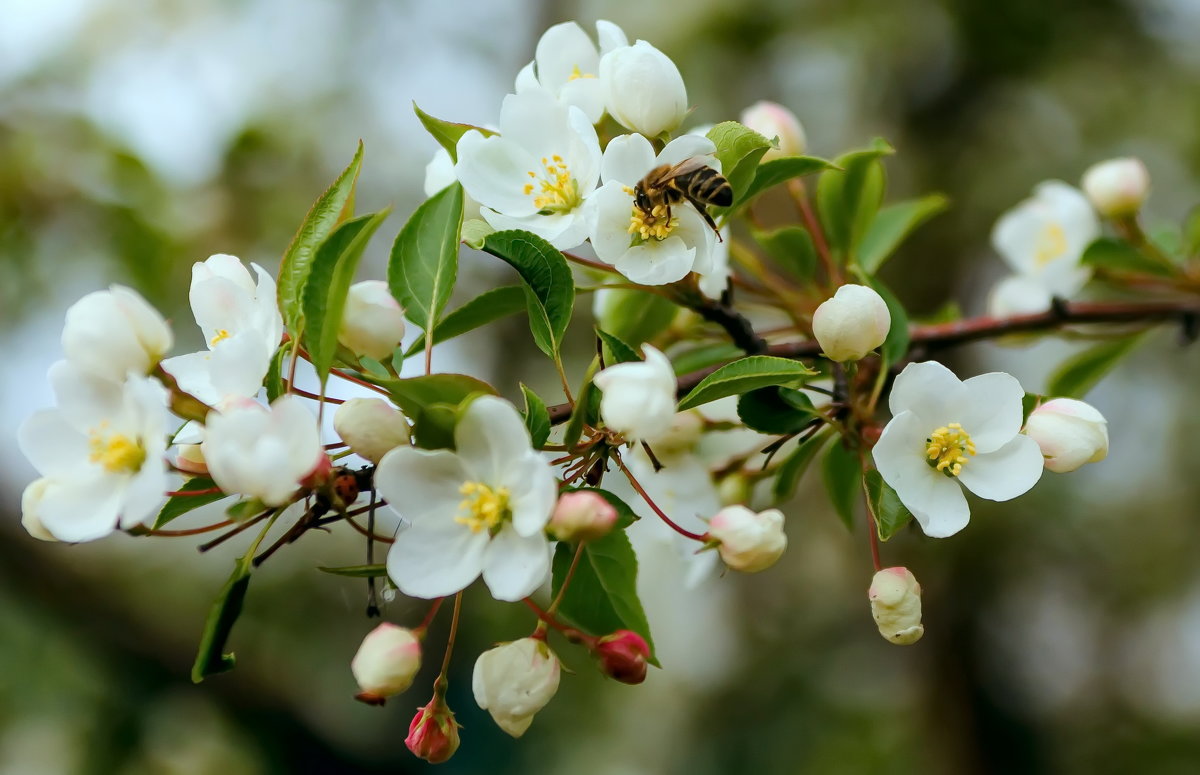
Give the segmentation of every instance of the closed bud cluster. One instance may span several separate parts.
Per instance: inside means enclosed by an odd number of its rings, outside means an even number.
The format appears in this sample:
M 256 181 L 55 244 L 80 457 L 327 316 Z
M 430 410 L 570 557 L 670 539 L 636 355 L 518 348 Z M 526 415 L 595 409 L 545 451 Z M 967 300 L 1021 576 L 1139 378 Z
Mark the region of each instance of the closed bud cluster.
M 337 339 L 340 343 L 356 354 L 382 361 L 390 357 L 405 333 L 405 323 L 403 310 L 390 292 L 385 281 L 363 281 L 350 286 Z
M 722 559 L 728 567 L 745 572 L 756 572 L 766 569 L 775 563 L 786 549 L 787 539 L 782 529 L 784 520 L 783 514 L 776 508 L 757 513 L 742 505 L 733 505 L 720 510 L 709 522 L 708 536 L 718 542 L 718 550 Z
M 924 629 L 921 619 L 921 589 L 912 573 L 905 567 L 894 567 L 881 570 L 875 574 L 868 593 L 873 617 L 882 636 L 896 645 L 911 645 L 923 637 Z
M 429 704 L 419 709 L 410 724 L 409 733 L 405 741 L 406 747 L 416 756 L 432 764 L 442 763 L 450 759 L 457 750 L 460 744 L 458 726 L 453 713 L 441 698 L 435 697 Z
M 620 630 L 597 640 L 593 653 L 598 657 L 602 671 L 608 676 L 625 684 L 640 684 L 645 680 L 647 673 L 647 662 L 649 655 L 649 646 L 642 636 L 629 630 Z
M 813 332 L 826 357 L 837 362 L 857 361 L 882 344 L 888 335 L 891 324 L 891 316 L 886 304 L 877 292 L 866 286 L 848 284 L 840 287 L 832 298 L 828 299 L 817 308 L 812 321 Z
M 1025 433 L 1036 441 L 1043 455 L 1045 468 L 1057 473 L 1071 472 L 1088 463 L 1099 462 L 1107 456 L 1109 443 L 1106 421 L 1102 414 L 1089 404 L 1073 399 L 1057 398 L 1040 405 L 1031 414 L 1026 424 Z
M 1150 181 L 1149 174 L 1143 162 L 1137 158 L 1125 157 L 1099 162 L 1085 171 L 1082 180 L 1082 187 L 1093 207 L 1104 216 L 1118 218 L 1133 215 L 1140 209 L 1149 192 Z
M 365 637 L 351 663 L 351 670 L 361 691 L 355 698 L 368 704 L 383 704 L 386 698 L 400 693 L 409 688 L 421 664 L 421 649 L 419 641 L 411 630 L 388 623 L 381 623 Z
M 788 109 L 777 103 L 763 100 L 756 103 L 745 109 L 741 115 L 741 123 L 768 139 L 777 138 L 779 148 L 770 148 L 763 156 L 764 160 L 786 156 L 803 155 L 807 148 L 806 134 L 797 117 Z
M 567 492 L 559 497 L 548 527 L 550 533 L 556 540 L 570 542 L 600 539 L 609 533 L 617 521 L 617 511 L 604 497 L 594 492 L 584 491 Z
M 514 738 L 521 737 L 532 723 L 535 714 L 543 708 L 557 692 L 560 678 L 560 664 L 557 657 L 542 639 L 524 638 L 519 640 L 503 644 L 481 654 L 474 667 L 472 685 L 474 696 L 480 708 L 488 711 L 498 726 Z
M 614 49 L 602 57 L 599 64 L 599 76 L 606 88 L 606 103 L 609 114 L 622 126 L 650 138 L 654 138 L 677 127 L 685 117 L 688 109 L 686 88 L 678 68 L 666 55 L 644 40 L 638 40 L 635 44 Z
M 411 437 L 410 427 L 405 417 L 387 401 L 379 398 L 353 398 L 340 405 L 334 416 L 334 429 L 353 452 L 375 463 L 379 462 L 386 453 L 399 446 L 408 445 Z

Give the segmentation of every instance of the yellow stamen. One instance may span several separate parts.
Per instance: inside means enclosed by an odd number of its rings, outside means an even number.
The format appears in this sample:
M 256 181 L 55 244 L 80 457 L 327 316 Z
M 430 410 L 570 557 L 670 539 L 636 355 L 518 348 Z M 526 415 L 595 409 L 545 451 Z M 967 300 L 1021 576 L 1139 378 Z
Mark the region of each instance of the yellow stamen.
M 949 477 L 957 477 L 961 472 L 962 468 L 977 451 L 970 436 L 959 423 L 951 423 L 935 430 L 926 441 L 926 451 L 927 461 L 930 466 Z
M 460 489 L 460 493 L 467 496 L 459 505 L 460 511 L 467 512 L 465 516 L 454 517 L 456 522 L 468 526 L 474 534 L 483 530 L 492 531 L 499 527 L 502 521 L 511 516 L 509 505 L 509 490 L 503 487 L 495 488 L 480 482 L 466 482 Z
M 212 339 L 210 341 L 210 348 L 215 347 L 218 343 L 231 337 L 231 333 L 225 329 L 219 329 Z
M 593 74 L 582 73 L 578 64 L 574 65 L 571 73 L 569 76 L 568 81 L 572 81 L 580 79 L 595 79 L 597 76 Z
M 673 216 L 667 219 L 667 207 L 661 203 L 653 207 L 651 213 L 647 214 L 635 205 L 632 209 L 631 220 L 627 230 L 629 234 L 639 236 L 643 242 L 651 239 L 660 240 L 665 239 L 678 224 L 678 218 Z
M 89 433 L 90 462 L 99 464 L 108 471 L 114 473 L 137 473 L 146 460 L 146 451 L 137 440 L 123 434 L 105 434 L 106 423 L 103 423 Z
M 1068 247 L 1065 232 L 1059 223 L 1050 223 L 1045 226 L 1038 236 L 1035 249 L 1035 263 L 1038 267 L 1042 267 L 1060 257 L 1066 252 Z
M 528 175 L 538 182 L 537 189 L 532 183 L 524 186 L 525 195 L 533 195 L 535 190 L 540 192 L 534 197 L 534 205 L 544 214 L 565 213 L 575 209 L 582 201 L 577 182 L 572 178 L 568 167 L 560 155 L 555 155 L 550 158 L 542 157 L 541 162 L 543 169 L 540 177 L 535 171 L 528 171 Z

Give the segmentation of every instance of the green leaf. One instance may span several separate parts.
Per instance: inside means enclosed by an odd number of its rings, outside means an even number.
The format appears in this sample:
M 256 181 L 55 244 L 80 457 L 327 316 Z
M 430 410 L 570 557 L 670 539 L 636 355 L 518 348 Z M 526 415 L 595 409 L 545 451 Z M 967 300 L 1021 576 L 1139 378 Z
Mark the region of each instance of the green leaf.
M 459 139 L 467 132 L 473 130 L 478 131 L 486 137 L 497 133 L 484 128 L 466 124 L 450 122 L 436 118 L 422 111 L 414 101 L 413 106 L 414 111 L 421 123 L 429 133 L 443 148 L 447 150 L 452 160 L 457 161 L 456 145 Z
M 418 447 L 431 450 L 456 448 L 454 430 L 458 417 L 458 405 L 449 403 L 436 403 L 423 406 L 413 417 L 413 439 Z
M 597 636 L 603 636 L 621 629 L 633 630 L 645 639 L 651 650 L 650 663 L 657 665 L 648 622 L 636 590 L 637 559 L 625 531 L 615 530 L 603 538 L 584 543 L 579 563 L 562 599 L 558 613 L 578 628 Z M 559 543 L 554 556 L 552 574 L 552 591 L 555 596 L 562 586 L 577 547 L 566 543 Z
M 403 413 L 414 419 L 423 407 L 439 404 L 457 405 L 470 396 L 476 394 L 485 394 L 496 395 L 496 391 L 491 385 L 476 378 L 459 374 L 441 373 L 408 378 L 381 380 L 373 380 L 376 384 L 386 389 L 393 400 Z
M 175 519 L 196 509 L 228 497 L 226 493 L 218 492 L 199 495 L 178 495 L 170 497 L 160 510 L 154 524 L 154 529 L 159 529 Z M 211 478 L 199 476 L 188 480 L 177 490 L 182 493 L 191 493 L 212 489 L 217 486 Z
M 886 542 L 911 521 L 913 516 L 900 500 L 897 494 L 883 479 L 877 469 L 870 469 L 864 475 L 864 481 L 879 539 Z
M 771 356 L 756 355 L 740 359 L 721 367 L 704 379 L 679 402 L 678 410 L 683 411 L 725 397 L 772 385 L 792 386 L 802 383 L 805 377 L 817 374 L 798 361 Z
M 250 498 L 245 500 L 241 500 L 229 506 L 226 510 L 226 515 L 235 521 L 240 522 L 263 513 L 267 508 L 265 504 L 257 498 Z
M 950 202 L 944 195 L 935 193 L 916 199 L 894 203 L 880 209 L 863 236 L 858 252 L 859 262 L 865 271 L 872 275 L 876 273 L 899 246 L 916 228 L 948 208 Z
M 500 258 L 515 268 L 528 287 L 527 300 L 531 331 L 538 347 L 549 356 L 556 357 L 561 347 L 562 339 L 572 314 L 575 296 L 574 283 L 570 268 L 560 252 L 543 239 L 531 233 L 518 230 L 506 230 L 488 235 L 483 246 L 485 251 Z
M 592 394 L 597 390 L 592 381 L 599 368 L 599 357 L 594 357 L 589 365 L 572 411 L 563 434 L 563 443 L 569 451 L 575 448 L 582 434 L 583 429 L 588 417 Z
M 367 565 L 332 567 L 317 566 L 317 570 L 334 575 L 357 578 L 370 578 L 383 577 L 387 576 L 387 569 L 385 564 L 371 564 Z
M 334 362 L 346 299 L 360 260 L 371 237 L 391 212 L 386 209 L 378 213 L 360 216 L 339 225 L 319 247 L 311 264 L 310 272 L 302 292 L 302 308 L 305 319 L 304 340 L 312 363 L 323 386 Z
M 280 309 L 288 331 L 295 337 L 299 335 L 302 325 L 301 293 L 306 283 L 311 263 L 318 247 L 341 222 L 352 212 L 354 193 L 363 158 L 363 145 L 360 141 L 351 163 L 313 205 L 285 252 L 280 267 L 277 284 Z
M 626 362 L 641 361 L 641 356 L 635 349 L 618 338 L 596 327 L 596 334 L 601 340 L 605 348 L 606 354 L 605 362 L 609 365 Z
M 888 334 L 880 349 L 885 363 L 889 366 L 899 363 L 907 354 L 910 342 L 910 333 L 907 315 L 904 307 L 891 291 L 880 281 L 872 279 L 869 284 L 880 294 L 888 308 L 891 322 Z
M 1065 361 L 1050 379 L 1046 395 L 1060 397 L 1082 398 L 1113 368 L 1141 342 L 1142 334 L 1109 340 L 1078 353 Z
M 548 410 L 543 400 L 533 391 L 522 383 L 520 387 L 524 398 L 524 421 L 530 433 L 533 448 L 539 449 L 545 444 L 550 432 L 551 426 Z
M 1022 399 L 1022 420 L 1021 424 L 1023 428 L 1028 419 L 1031 414 L 1044 399 L 1040 394 L 1026 392 Z
M 473 218 L 464 221 L 461 231 L 461 241 L 473 250 L 482 250 L 487 236 L 495 232 L 495 228 L 483 220 L 477 218 Z
M 675 303 L 657 294 L 637 290 L 616 288 L 604 290 L 602 308 L 597 316 L 599 324 L 606 331 L 633 347 L 637 347 L 653 338 L 668 328 L 677 315 L 680 309 Z
M 798 433 L 810 424 L 815 419 L 815 410 L 807 396 L 799 390 L 772 386 L 749 391 L 739 396 L 737 406 L 738 416 L 746 426 L 761 433 L 782 435 Z M 791 400 L 785 400 L 781 394 L 787 391 Z
M 839 441 L 835 441 L 826 452 L 822 460 L 822 472 L 824 484 L 834 509 L 849 530 L 853 531 L 854 515 L 854 505 L 859 494 L 862 471 L 860 462 L 856 452 L 848 448 Z
M 517 312 L 525 309 L 526 303 L 525 290 L 521 285 L 511 285 L 488 290 L 447 314 L 434 328 L 433 338 L 434 344 L 443 342 Z M 425 334 L 423 333 L 405 351 L 406 358 L 422 351 L 425 345 Z
M 283 370 L 283 365 L 290 355 L 291 348 L 283 345 L 272 356 L 267 373 L 264 380 L 268 402 L 272 402 L 285 393 Z
M 1159 275 L 1171 275 L 1170 268 L 1149 258 L 1127 242 L 1109 237 L 1100 237 L 1087 246 L 1080 260 L 1082 264 L 1117 272 L 1126 272 Z
M 739 208 L 769 188 L 789 180 L 805 176 L 831 168 L 833 163 L 822 158 L 807 156 L 790 156 L 777 158 L 762 162 L 758 165 L 753 178 L 743 193 L 739 194 L 735 202 L 734 209 Z
M 817 253 L 810 234 L 805 228 L 798 226 L 787 226 L 770 232 L 754 231 L 753 236 L 768 254 L 774 260 L 783 268 L 790 271 L 795 277 L 805 281 L 811 281 L 814 277 L 818 261 Z
M 704 368 L 738 359 L 744 355 L 744 351 L 736 345 L 726 341 L 701 345 L 692 349 L 684 351 L 675 356 L 672 365 L 675 375 L 681 375 Z
M 776 503 L 782 503 L 792 497 L 802 475 L 814 458 L 816 454 L 828 439 L 832 432 L 832 428 L 826 428 L 805 441 L 801 442 L 777 469 L 772 491 Z
M 823 172 L 818 180 L 816 198 L 820 218 L 829 245 L 838 256 L 845 259 L 855 255 L 857 246 L 865 234 L 882 200 L 885 176 L 880 158 L 894 151 L 883 139 L 876 139 L 870 148 L 847 153 L 833 162 L 842 169 L 830 169 Z
M 748 191 L 753 180 L 760 160 L 764 153 L 773 146 L 769 139 L 737 122 L 727 121 L 716 125 L 706 134 L 716 147 L 715 156 L 720 163 L 723 176 L 728 180 L 734 192 L 735 202 L 742 198 L 744 192 Z
M 387 276 L 390 291 L 405 309 L 406 317 L 427 333 L 434 327 L 452 292 L 457 273 L 457 260 L 463 208 L 463 194 L 461 184 L 450 185 L 420 205 L 399 233 L 392 247 Z
M 1182 235 L 1184 255 L 1188 257 L 1200 257 L 1200 205 L 1191 210 L 1184 222 Z

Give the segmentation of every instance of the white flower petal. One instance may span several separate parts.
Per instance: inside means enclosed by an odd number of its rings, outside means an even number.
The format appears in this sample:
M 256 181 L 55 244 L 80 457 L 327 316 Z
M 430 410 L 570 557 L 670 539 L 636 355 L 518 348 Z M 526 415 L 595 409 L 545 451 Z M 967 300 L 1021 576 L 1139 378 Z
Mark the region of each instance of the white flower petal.
M 519 93 L 533 89 L 542 88 L 535 73 L 535 62 L 532 61 L 521 68 L 516 77 L 514 85 L 514 92 Z M 440 187 L 430 192 L 428 182 L 429 178 L 427 172 L 426 196 L 431 195 L 441 188 Z
M 58 408 L 66 421 L 78 430 L 86 432 L 102 422 L 121 421 L 125 412 L 124 387 L 122 383 L 96 377 L 91 373 L 76 367 L 69 361 L 58 361 L 49 368 L 48 378 L 58 403 Z
M 629 45 L 627 36 L 619 26 L 606 20 L 600 20 L 596 21 L 597 37 L 600 44 L 600 53 L 603 54 L 616 48 Z
M 545 31 L 537 43 L 535 54 L 538 80 L 543 87 L 556 92 L 571 81 L 573 75 L 580 80 L 596 80 L 579 78 L 582 74 L 595 76 L 598 69 L 599 54 L 594 43 L 576 22 L 565 22 L 551 26 Z
M 1040 313 L 1049 309 L 1052 301 L 1052 294 L 1041 279 L 1023 275 L 1012 275 L 1002 280 L 994 286 L 989 296 L 988 303 L 989 314 L 1002 317 L 1016 315 Z
M 198 366 L 207 366 L 209 381 L 217 401 L 227 396 L 249 397 L 257 394 L 269 369 L 273 350 L 265 342 L 261 333 L 255 330 L 244 330 L 218 342 L 213 348 L 208 359 L 187 363 L 184 369 L 194 369 Z
M 511 602 L 519 601 L 534 592 L 544 581 L 550 567 L 550 546 L 544 535 L 522 537 L 510 525 L 505 525 L 491 540 L 486 550 L 482 572 L 485 582 L 495 599 Z
M 605 99 L 606 93 L 602 83 L 597 77 L 582 77 L 568 82 L 561 87 L 559 93 L 559 98 L 562 103 L 579 108 L 591 124 L 598 123 L 605 113 Z
M 649 140 L 637 133 L 631 133 L 613 138 L 605 148 L 602 159 L 601 178 L 605 184 L 613 182 L 632 187 L 657 165 L 654 152 Z
M 552 515 L 557 498 L 557 482 L 552 469 L 541 456 L 527 449 L 522 459 L 507 469 L 506 477 L 500 484 L 510 490 L 510 508 L 512 512 L 512 525 L 520 536 L 532 536 L 541 533 Z
M 455 175 L 469 195 L 482 205 L 514 217 L 530 216 L 538 212 L 532 196 L 525 193 L 524 187 L 530 180 L 528 173 L 541 171 L 540 164 L 531 153 L 505 137 L 493 136 L 485 138 L 481 133 L 473 130 L 464 134 L 457 144 L 458 161 L 455 167 Z
M 963 467 L 959 477 L 963 485 L 977 496 L 994 501 L 1006 501 L 1025 493 L 1037 483 L 1043 471 L 1043 458 L 1040 448 L 1031 437 L 1019 435 L 995 451 L 975 456 Z
M 592 228 L 591 233 L 592 246 L 600 260 L 612 263 L 626 254 L 630 248 L 631 236 L 628 230 L 631 222 L 634 199 L 632 195 L 624 191 L 621 184 L 616 182 L 609 182 L 596 191 L 590 199 Z
M 459 489 L 472 478 L 456 454 L 446 450 L 429 451 L 400 446 L 383 455 L 375 474 L 375 484 L 380 495 L 387 500 L 389 507 L 403 518 L 413 523 L 429 520 L 453 522 L 463 497 Z
M 656 164 L 665 164 L 674 165 L 691 158 L 699 156 L 711 157 L 716 151 L 714 143 L 705 136 L 688 134 L 676 138 L 670 141 L 656 157 Z M 719 166 L 714 159 L 711 159 L 712 164 L 719 172 Z
M 1004 372 L 992 372 L 967 379 L 962 383 L 968 394 L 965 410 L 958 421 L 969 434 L 977 452 L 981 454 L 993 452 L 1011 440 L 1020 430 L 1022 422 L 1024 390 L 1016 378 Z
M 932 537 L 945 537 L 961 530 L 969 521 L 969 509 L 958 483 L 938 472 L 927 464 L 924 454 L 925 439 L 929 431 L 924 420 L 910 410 L 895 415 L 885 428 L 873 451 L 873 458 L 882 477 L 895 491 L 906 507 L 912 512 L 926 534 Z
M 105 537 L 116 529 L 122 494 L 122 490 L 117 477 L 103 474 L 86 476 L 76 476 L 69 480 L 52 479 L 47 485 L 39 505 L 39 513 L 43 526 L 60 541 L 75 542 L 90 541 Z
M 689 248 L 680 237 L 671 236 L 661 241 L 654 240 L 631 247 L 625 254 L 613 262 L 614 268 L 632 282 L 644 285 L 659 285 L 671 283 L 681 279 L 691 272 L 696 256 L 696 248 Z
M 386 563 L 389 576 L 404 595 L 428 599 L 446 596 L 462 590 L 476 580 L 483 569 L 484 555 L 489 543 L 487 531 L 473 532 L 466 526 L 455 522 L 450 513 L 440 517 L 430 514 L 430 518 L 414 521 L 410 527 L 400 532 L 389 550 Z
M 889 400 L 889 407 L 894 417 L 908 410 L 917 414 L 927 427 L 922 429 L 923 436 L 947 422 L 961 422 L 954 415 L 968 402 L 968 394 L 961 381 L 946 367 L 935 361 L 909 364 L 895 380 Z
M 582 244 L 588 238 L 589 226 L 585 204 L 571 212 L 542 215 L 537 213 L 521 217 L 513 217 L 487 209 L 482 209 L 480 213 L 484 220 L 497 230 L 518 229 L 531 232 L 543 238 L 558 250 L 570 250 Z
M 568 120 L 569 109 L 559 103 L 549 91 L 538 89 L 516 94 L 507 94 L 502 102 L 499 121 L 500 136 L 508 142 L 514 143 L 534 158 L 549 157 L 555 153 L 564 154 L 571 130 Z M 543 168 L 539 165 L 528 169 L 540 172 Z M 460 150 L 459 156 L 461 164 L 462 155 Z
M 204 335 L 207 344 L 212 348 L 214 341 L 252 326 L 258 314 L 252 291 L 248 292 L 242 284 L 221 276 L 214 276 L 203 280 L 192 282 L 189 294 L 191 306 L 195 318 Z M 247 271 L 245 280 L 249 281 L 249 275 Z
M 120 528 L 127 529 L 141 524 L 152 525 L 162 505 L 166 500 L 165 494 L 168 482 L 166 468 L 160 460 L 148 460 L 136 474 L 130 478 L 124 490 L 120 511 Z
M 43 477 L 69 477 L 80 468 L 82 463 L 88 459 L 89 446 L 87 437 L 67 422 L 58 410 L 49 409 L 36 412 L 24 421 L 18 430 L 18 444 L 22 453 Z
M 509 469 L 520 464 L 531 451 L 530 435 L 515 407 L 511 403 L 494 396 L 481 396 L 471 402 L 455 427 L 454 433 L 457 455 L 473 479 L 494 486 L 507 482 Z

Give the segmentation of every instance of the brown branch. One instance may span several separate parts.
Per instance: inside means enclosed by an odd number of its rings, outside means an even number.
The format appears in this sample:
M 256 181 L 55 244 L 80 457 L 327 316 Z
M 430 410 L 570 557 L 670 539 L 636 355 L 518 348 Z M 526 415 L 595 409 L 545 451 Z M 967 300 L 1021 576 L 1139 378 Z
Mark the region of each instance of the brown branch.
M 1005 317 L 985 316 L 911 328 L 909 351 L 924 354 L 972 342 L 996 338 L 1012 334 L 1050 331 L 1067 325 L 1101 323 L 1154 323 L 1166 321 L 1181 321 L 1187 331 L 1195 331 L 1200 317 L 1200 303 L 1189 299 L 1170 302 L 1059 302 L 1045 312 Z M 816 357 L 820 352 L 820 345 L 814 340 L 770 345 L 766 351 L 769 355 L 795 359 Z M 682 397 L 709 375 L 725 364 L 718 364 L 682 375 L 677 380 L 677 396 Z M 569 418 L 571 407 L 565 403 L 548 407 L 552 424 L 564 423 Z

